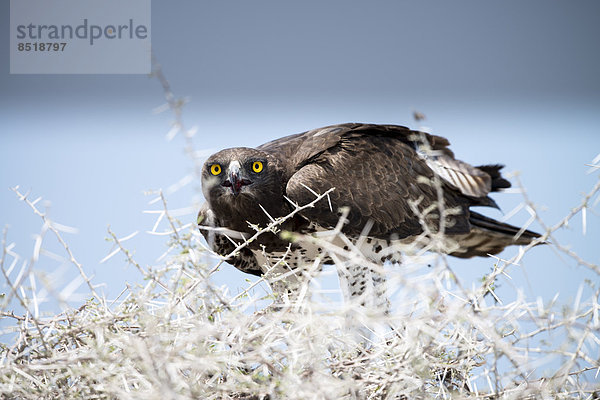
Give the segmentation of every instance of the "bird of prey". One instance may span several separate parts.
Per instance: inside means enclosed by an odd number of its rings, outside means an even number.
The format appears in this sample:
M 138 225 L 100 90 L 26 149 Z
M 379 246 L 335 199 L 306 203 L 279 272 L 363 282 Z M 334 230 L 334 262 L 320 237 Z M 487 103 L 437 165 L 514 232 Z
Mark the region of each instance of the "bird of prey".
M 231 255 L 227 261 L 242 271 L 260 276 L 277 264 L 281 272 L 312 263 L 318 256 L 322 263 L 332 262 L 325 250 L 309 243 L 291 243 L 277 232 L 288 231 L 309 234 L 334 228 L 338 224 L 342 210 L 347 210 L 341 232 L 356 243 L 361 236 L 360 250 L 369 259 L 382 264 L 387 260 L 398 261 L 384 250 L 395 243 L 406 243 L 415 238 L 429 237 L 441 231 L 452 244 L 445 251 L 452 256 L 467 258 L 500 253 L 507 245 L 527 245 L 541 235 L 500 222 L 471 210 L 472 206 L 498 207 L 488 194 L 511 186 L 501 175 L 502 165 L 472 166 L 455 158 L 447 139 L 396 125 L 348 123 L 320 128 L 274 140 L 254 148 L 237 147 L 219 151 L 208 158 L 202 169 L 202 189 L 206 202 L 199 211 L 198 221 L 203 234 L 214 251 L 222 256 Z M 266 231 L 235 253 L 237 245 L 278 218 L 290 214 L 296 207 L 310 203 L 331 188 L 335 188 L 311 207 L 305 208 L 280 224 L 279 231 Z M 369 284 L 365 277 L 366 267 L 357 266 L 346 276 L 351 296 L 362 295 Z M 279 281 L 278 290 L 287 290 L 288 281 Z

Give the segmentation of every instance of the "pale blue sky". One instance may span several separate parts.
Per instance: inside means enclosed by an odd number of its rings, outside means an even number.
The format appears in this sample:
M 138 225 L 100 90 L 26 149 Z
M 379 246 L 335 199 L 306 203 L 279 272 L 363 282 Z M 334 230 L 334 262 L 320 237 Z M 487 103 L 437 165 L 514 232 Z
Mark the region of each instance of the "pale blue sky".
M 507 172 L 519 171 L 532 200 L 544 208 L 543 216 L 550 225 L 560 220 L 599 177 L 585 174 L 587 164 L 600 152 L 600 54 L 598 50 L 600 3 L 593 1 L 514 1 L 492 2 L 464 1 L 307 1 L 291 3 L 272 0 L 215 2 L 201 1 L 153 2 L 152 35 L 154 50 L 177 95 L 192 97 L 184 113 L 185 124 L 199 126 L 195 144 L 203 150 L 239 146 L 255 146 L 273 138 L 333 123 L 354 121 L 415 125 L 410 113 L 416 108 L 428 116 L 426 124 L 435 133 L 449 138 L 458 157 L 474 164 L 504 162 Z M 8 238 L 26 260 L 33 246 L 31 235 L 39 231 L 39 221 L 7 188 L 15 185 L 51 201 L 50 215 L 58 222 L 79 228 L 79 235 L 66 235 L 77 258 L 97 283 L 105 282 L 108 297 L 118 295 L 124 284 L 140 278 L 118 255 L 105 265 L 97 263 L 111 248 L 104 240 L 109 223 L 119 236 L 152 229 L 153 219 L 141 211 L 152 208 L 144 190 L 166 188 L 191 171 L 191 162 L 184 156 L 181 138 L 165 142 L 171 114 L 152 114 L 152 109 L 164 102 L 159 83 L 145 76 L 8 75 L 8 2 L 1 2 L 2 31 L 0 77 L 0 225 L 10 225 Z M 515 285 L 525 287 L 527 296 L 550 298 L 559 290 L 565 303 L 574 296 L 582 277 L 598 278 L 569 260 L 562 264 L 548 247 L 534 249 L 523 262 L 524 272 L 515 269 Z M 580 219 L 558 236 L 589 260 L 598 263 L 597 241 L 600 231 L 597 216 L 589 212 L 588 234 L 582 237 Z M 164 249 L 163 240 L 141 234 L 131 244 L 139 261 L 151 264 Z M 487 273 L 491 261 L 455 261 L 456 271 L 468 281 Z M 189 206 L 197 193 L 198 182 L 168 198 L 171 208 Z M 233 268 L 224 268 L 216 278 L 236 292 L 245 277 Z M 521 200 L 516 193 L 494 196 L 504 211 L 510 211 Z M 55 262 L 46 260 L 38 266 L 50 272 L 56 268 Z M 511 222 L 522 223 L 528 216 L 520 213 Z M 492 209 L 489 216 L 502 217 Z

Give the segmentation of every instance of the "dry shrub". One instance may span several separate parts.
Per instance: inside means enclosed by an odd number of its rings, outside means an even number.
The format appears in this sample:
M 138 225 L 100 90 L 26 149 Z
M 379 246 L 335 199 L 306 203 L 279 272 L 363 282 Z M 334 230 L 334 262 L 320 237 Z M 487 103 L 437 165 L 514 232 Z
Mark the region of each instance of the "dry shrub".
M 103 398 L 188 399 L 309 399 L 532 398 L 599 398 L 599 289 L 597 282 L 582 282 L 594 293 L 588 298 L 580 298 L 570 307 L 551 299 L 531 302 L 518 292 L 513 298 L 498 298 L 493 285 L 509 276 L 513 267 L 534 245 L 521 248 L 512 260 L 494 259 L 494 268 L 475 288 L 462 288 L 445 256 L 417 251 L 405 258 L 402 267 L 388 266 L 378 272 L 386 276 L 390 296 L 393 306 L 389 312 L 335 296 L 320 287 L 323 276 L 343 269 L 348 261 L 340 261 L 332 268 L 307 268 L 303 273 L 309 276 L 296 301 L 271 307 L 257 288 L 265 278 L 255 279 L 239 294 L 233 295 L 210 279 L 224 260 L 210 256 L 195 225 L 172 217 L 162 192 L 157 198 L 164 206 L 159 215 L 168 226 L 169 251 L 158 268 L 141 267 L 119 237 L 110 231 L 115 250 L 108 255 L 123 254 L 130 264 L 138 268 L 146 284 L 126 287 L 117 299 L 110 301 L 102 297 L 61 236 L 62 226 L 50 220 L 32 201 L 15 187 L 16 194 L 42 219 L 42 233 L 38 236 L 31 263 L 18 264 L 5 230 L 1 263 L 7 289 L 1 304 L 4 339 L 0 363 L 0 393 L 7 399 Z M 39 290 L 65 295 L 46 281 L 34 266 L 44 248 L 44 236 L 52 233 L 65 250 L 64 256 L 78 271 L 80 283 L 86 284 L 88 299 L 80 307 L 47 317 L 38 311 Z M 554 233 L 591 208 L 600 188 L 599 182 L 561 222 L 547 227 L 541 240 L 595 273 L 600 273 L 600 267 L 583 259 L 558 242 Z M 165 88 L 169 107 L 176 112 L 175 131 L 185 133 L 186 149 L 199 171 L 190 133 L 180 121 L 182 102 L 174 97 L 159 68 L 154 72 Z M 351 247 L 346 251 L 331 249 L 339 259 L 367 265 L 371 263 Z M 331 238 L 343 236 L 336 230 L 318 239 L 326 249 Z M 537 219 L 534 205 L 525 197 L 523 202 Z M 548 334 L 563 339 L 556 343 L 547 343 Z M 256 234 L 277 227 L 279 219 Z M 311 237 L 294 236 L 293 240 L 318 240 Z

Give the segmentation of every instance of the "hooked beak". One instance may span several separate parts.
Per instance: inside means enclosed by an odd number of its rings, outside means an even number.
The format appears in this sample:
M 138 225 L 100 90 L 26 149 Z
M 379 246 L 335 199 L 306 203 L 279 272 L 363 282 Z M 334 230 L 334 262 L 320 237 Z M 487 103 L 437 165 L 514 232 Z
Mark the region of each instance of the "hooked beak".
M 228 179 L 224 181 L 222 185 L 226 187 L 230 187 L 234 196 L 236 196 L 241 192 L 242 186 L 246 185 L 250 185 L 252 182 L 246 179 L 241 177 L 240 173 L 239 162 L 235 161 L 230 164 L 228 171 Z

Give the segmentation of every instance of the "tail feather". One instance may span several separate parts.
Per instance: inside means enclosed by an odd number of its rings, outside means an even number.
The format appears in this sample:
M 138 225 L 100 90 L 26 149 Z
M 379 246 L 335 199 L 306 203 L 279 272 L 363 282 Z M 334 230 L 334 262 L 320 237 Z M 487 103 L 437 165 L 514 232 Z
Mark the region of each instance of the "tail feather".
M 502 177 L 500 170 L 504 168 L 504 166 L 499 164 L 493 165 L 485 165 L 477 166 L 476 168 L 488 174 L 491 178 L 491 191 L 494 192 L 498 191 L 502 189 L 511 187 L 511 183 L 509 181 Z
M 454 237 L 458 244 L 458 249 L 449 255 L 461 258 L 470 258 L 476 256 L 486 256 L 489 254 L 496 254 L 502 251 L 506 247 L 510 245 L 526 245 L 542 235 L 525 229 L 519 236 L 521 228 L 498 221 L 475 212 L 471 211 L 469 221 L 471 224 L 471 232 L 467 234 Z

